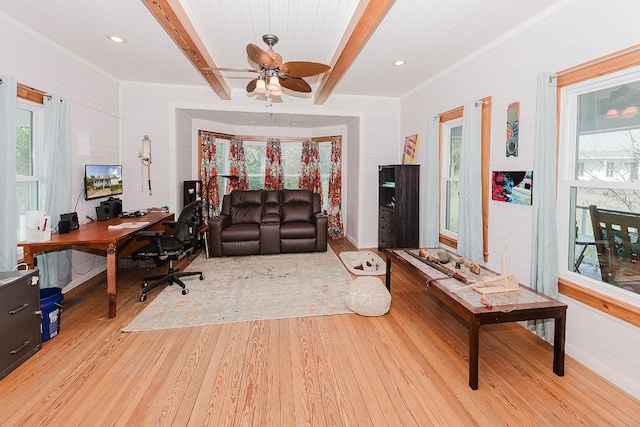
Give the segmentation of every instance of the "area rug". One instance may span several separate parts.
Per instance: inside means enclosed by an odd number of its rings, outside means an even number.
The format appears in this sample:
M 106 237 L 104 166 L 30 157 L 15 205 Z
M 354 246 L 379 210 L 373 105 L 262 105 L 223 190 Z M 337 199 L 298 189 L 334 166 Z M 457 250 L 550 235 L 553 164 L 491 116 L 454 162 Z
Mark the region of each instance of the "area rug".
M 341 252 L 340 257 L 345 267 L 352 273 L 356 275 L 386 275 L 386 263 L 383 259 L 373 252 L 367 251 L 349 251 L 347 252 Z M 365 270 L 362 266 L 363 260 L 370 255 L 373 256 L 374 264 L 375 269 Z
M 187 277 L 184 281 L 190 293 L 182 295 L 180 287 L 176 285 L 165 287 L 161 292 L 123 331 L 129 332 L 176 328 L 202 325 L 260 320 L 353 313 L 344 305 L 344 298 L 348 294 L 351 277 L 340 262 L 337 256 L 329 248 L 327 252 L 314 253 L 227 257 L 206 259 L 202 253 L 188 266 L 187 271 L 203 271 L 206 280 L 200 281 L 197 276 Z

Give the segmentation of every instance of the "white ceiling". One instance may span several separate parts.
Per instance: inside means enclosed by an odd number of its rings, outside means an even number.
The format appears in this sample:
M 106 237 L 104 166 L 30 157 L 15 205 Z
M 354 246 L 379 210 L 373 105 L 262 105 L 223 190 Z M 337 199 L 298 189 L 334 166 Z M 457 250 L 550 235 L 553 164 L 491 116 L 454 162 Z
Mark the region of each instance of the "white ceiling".
M 341 94 L 401 97 L 430 79 L 462 62 L 487 46 L 506 37 L 517 37 L 518 31 L 539 15 L 566 4 L 569 0 L 396 0 L 332 92 Z M 207 86 L 208 84 L 158 22 L 142 0 L 111 0 L 104 2 L 81 0 L 0 0 L 0 19 L 22 23 L 118 81 L 137 81 Z M 208 54 L 218 67 L 246 68 L 255 66 L 247 59 L 245 47 L 250 42 L 267 50 L 261 36 L 270 32 L 281 39 L 274 48 L 285 60 L 313 61 L 333 65 L 343 47 L 342 41 L 356 10 L 371 0 L 169 0 L 169 4 L 179 2 L 202 42 Z M 233 89 L 243 90 L 250 79 L 255 77 L 253 73 L 221 72 L 226 84 Z M 129 41 L 119 46 L 106 38 L 107 34 L 118 34 Z M 316 91 L 322 76 L 305 78 Z M 400 58 L 408 62 L 402 67 L 392 66 L 391 61 Z M 283 103 L 289 94 L 285 91 Z

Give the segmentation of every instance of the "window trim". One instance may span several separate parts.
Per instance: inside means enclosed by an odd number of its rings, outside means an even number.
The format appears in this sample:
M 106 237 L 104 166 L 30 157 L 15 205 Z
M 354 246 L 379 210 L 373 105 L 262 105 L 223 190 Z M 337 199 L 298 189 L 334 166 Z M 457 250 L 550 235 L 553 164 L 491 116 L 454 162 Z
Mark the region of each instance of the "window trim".
M 451 132 L 453 128 L 462 127 L 462 115 L 459 117 L 441 122 L 440 128 L 442 133 L 440 154 L 441 153 L 440 161 L 442 165 L 440 177 L 440 197 L 442 201 L 439 214 L 440 222 L 440 228 L 439 233 L 441 238 L 454 241 L 457 248 L 457 232 L 450 231 L 446 228 L 447 210 L 447 183 L 457 182 L 459 186 L 459 175 L 454 177 L 450 176 L 451 160 L 450 152 Z
M 561 71 L 557 72 L 557 106 L 556 113 L 557 123 L 561 124 L 561 109 L 563 105 L 562 94 L 564 88 L 582 82 L 618 72 L 623 70 L 627 70 L 640 65 L 640 44 Z M 598 310 L 617 318 L 640 327 L 640 308 L 626 302 L 584 286 L 565 278 L 560 277 L 558 281 L 558 289 L 560 293 Z M 556 138 L 556 154 L 560 163 L 560 135 L 563 130 L 562 126 L 558 126 Z

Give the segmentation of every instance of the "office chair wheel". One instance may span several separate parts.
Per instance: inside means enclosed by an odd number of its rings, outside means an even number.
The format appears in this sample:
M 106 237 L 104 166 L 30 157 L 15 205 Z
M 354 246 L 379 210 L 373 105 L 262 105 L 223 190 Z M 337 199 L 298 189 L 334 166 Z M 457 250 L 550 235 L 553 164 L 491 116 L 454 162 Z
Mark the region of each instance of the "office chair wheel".
M 200 279 L 201 281 L 205 279 L 205 277 L 202 273 L 199 277 L 199 281 Z
M 146 294 L 142 294 L 140 298 L 141 303 L 142 302 L 146 301 L 147 297 L 146 298 Z
M 182 295 L 187 295 L 189 292 L 190 291 L 186 288 L 182 290 Z
M 141 286 L 143 289 L 147 287 L 148 287 L 148 283 L 145 281 L 143 281 L 141 285 Z

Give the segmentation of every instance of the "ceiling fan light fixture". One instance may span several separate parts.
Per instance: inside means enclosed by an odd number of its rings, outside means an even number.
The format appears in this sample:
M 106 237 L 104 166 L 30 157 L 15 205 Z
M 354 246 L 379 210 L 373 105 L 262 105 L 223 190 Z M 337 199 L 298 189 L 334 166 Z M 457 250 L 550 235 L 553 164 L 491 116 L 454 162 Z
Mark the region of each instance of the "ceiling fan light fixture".
M 270 91 L 270 95 L 272 96 L 281 96 L 283 94 L 282 90 L 280 86 L 277 87 L 279 88 L 273 89 Z
M 263 79 L 259 79 L 256 83 L 256 87 L 254 90 L 254 92 L 263 94 L 266 93 L 266 85 L 264 80 Z
M 273 75 L 269 78 L 269 82 L 266 87 L 267 89 L 272 91 L 276 90 L 280 90 L 281 92 L 281 88 L 278 77 L 274 75 Z

